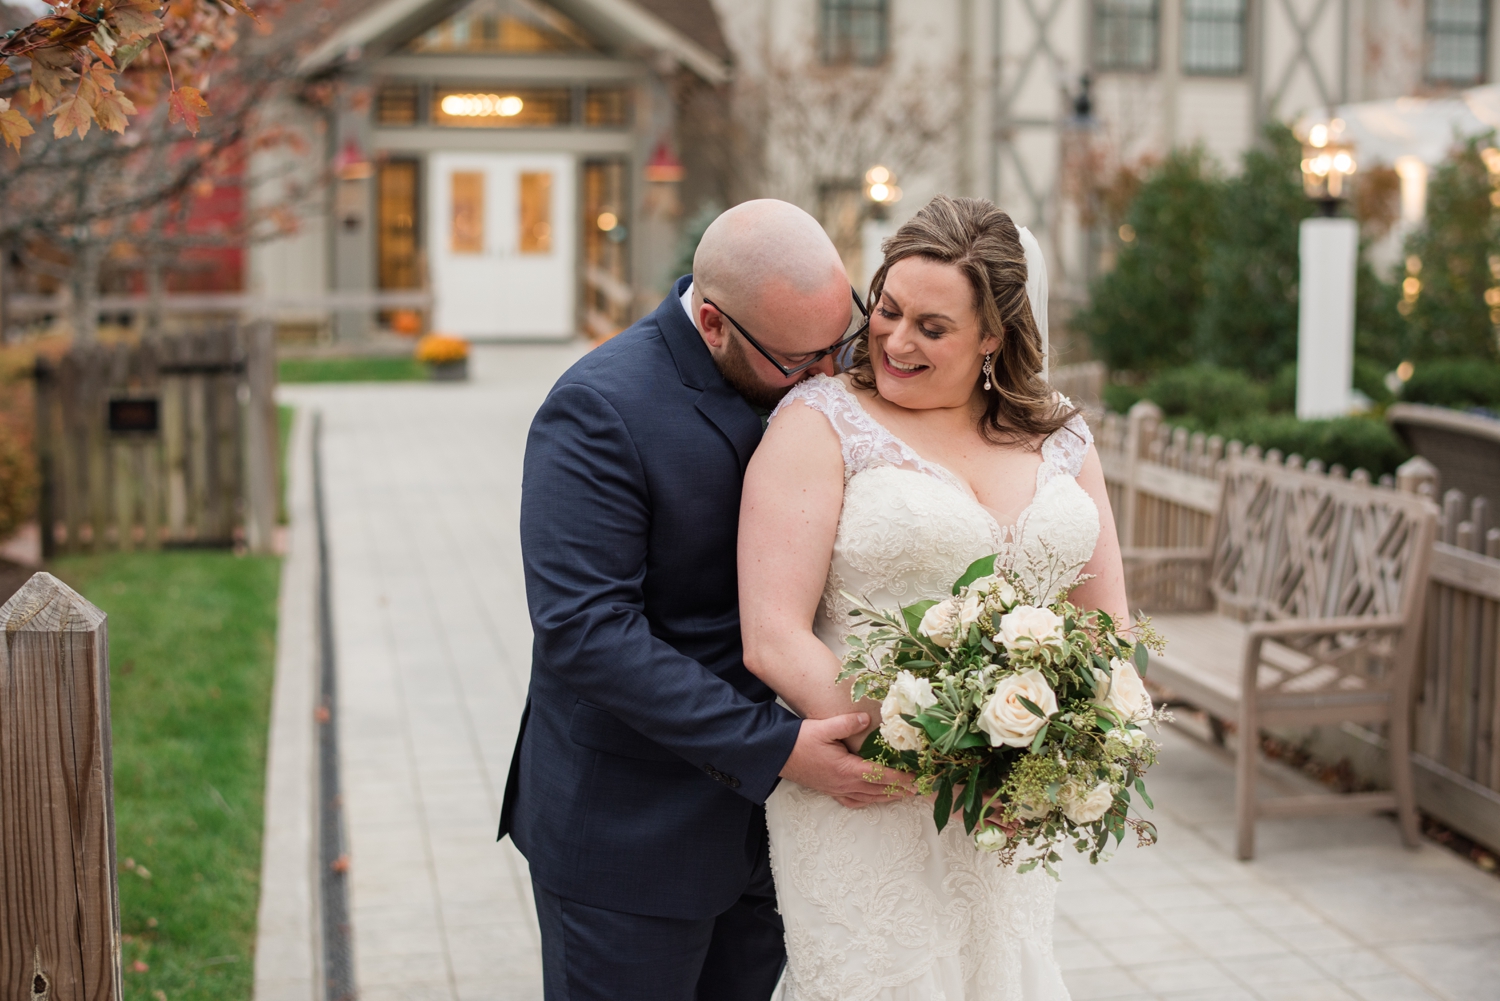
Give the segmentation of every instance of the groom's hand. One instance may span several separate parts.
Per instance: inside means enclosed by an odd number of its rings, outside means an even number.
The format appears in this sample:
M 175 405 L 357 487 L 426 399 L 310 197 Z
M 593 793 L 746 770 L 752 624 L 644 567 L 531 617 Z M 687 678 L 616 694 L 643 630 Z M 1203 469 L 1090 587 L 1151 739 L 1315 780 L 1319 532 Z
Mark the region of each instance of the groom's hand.
M 784 778 L 828 795 L 846 807 L 859 808 L 873 803 L 886 802 L 910 794 L 911 777 L 905 773 L 868 761 L 849 751 L 843 741 L 869 728 L 869 716 L 865 713 L 851 713 L 827 719 L 803 719 L 795 746 L 780 775 Z

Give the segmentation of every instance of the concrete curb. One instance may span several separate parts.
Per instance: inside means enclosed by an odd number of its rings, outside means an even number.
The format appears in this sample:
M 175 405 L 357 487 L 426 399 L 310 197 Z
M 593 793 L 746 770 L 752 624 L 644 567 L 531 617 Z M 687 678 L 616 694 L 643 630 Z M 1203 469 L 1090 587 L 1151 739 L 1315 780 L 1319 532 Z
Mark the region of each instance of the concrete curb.
M 318 666 L 317 607 L 317 541 L 312 476 L 312 413 L 304 407 L 297 412 L 289 448 L 287 501 L 290 524 L 280 586 L 276 664 L 268 753 L 261 880 L 253 996 L 256 1001 L 322 1001 L 317 883 L 317 771 L 315 710 Z

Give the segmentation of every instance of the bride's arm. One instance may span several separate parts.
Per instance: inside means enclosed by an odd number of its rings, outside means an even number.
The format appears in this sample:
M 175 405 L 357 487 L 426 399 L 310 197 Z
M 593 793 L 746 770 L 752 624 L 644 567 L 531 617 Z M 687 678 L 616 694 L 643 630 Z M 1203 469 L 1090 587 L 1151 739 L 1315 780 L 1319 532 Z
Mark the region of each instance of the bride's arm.
M 873 723 L 880 719 L 878 702 L 851 706 L 848 683 L 836 682 L 841 662 L 813 633 L 812 628 L 827 577 L 843 499 L 843 463 L 839 440 L 826 417 L 804 404 L 794 403 L 779 411 L 750 462 L 744 483 L 738 545 L 741 619 L 745 665 L 803 717 L 823 719 L 858 710 L 868 711 Z M 857 750 L 865 734 L 847 740 Z
M 1101 461 L 1095 448 L 1091 445 L 1077 481 L 1094 501 L 1100 518 L 1100 533 L 1092 556 L 1082 572 L 1093 577 L 1075 589 L 1069 599 L 1077 606 L 1087 609 L 1101 609 L 1113 617 L 1122 629 L 1130 623 L 1120 545 L 1106 487 Z

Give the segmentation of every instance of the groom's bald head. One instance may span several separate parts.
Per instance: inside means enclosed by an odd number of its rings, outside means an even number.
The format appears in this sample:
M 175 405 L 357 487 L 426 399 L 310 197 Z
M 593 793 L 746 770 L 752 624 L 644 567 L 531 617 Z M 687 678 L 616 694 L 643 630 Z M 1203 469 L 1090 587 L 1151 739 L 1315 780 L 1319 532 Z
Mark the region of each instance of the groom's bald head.
M 751 306 L 767 295 L 791 294 L 805 297 L 833 293 L 846 300 L 848 280 L 839 254 L 819 223 L 810 214 L 790 203 L 773 199 L 758 199 L 737 205 L 718 216 L 703 234 L 694 257 L 694 281 L 712 297 L 721 296 Z
M 751 347 L 745 347 L 715 306 L 704 306 L 705 298 L 728 312 L 787 367 L 839 340 L 848 328 L 853 307 L 849 281 L 839 254 L 820 224 L 804 210 L 780 200 L 760 199 L 739 204 L 720 215 L 703 234 L 694 258 L 694 316 L 721 372 L 748 400 L 763 405 L 776 400 L 802 376 L 786 378 Z M 831 372 L 831 362 L 826 361 L 813 370 Z

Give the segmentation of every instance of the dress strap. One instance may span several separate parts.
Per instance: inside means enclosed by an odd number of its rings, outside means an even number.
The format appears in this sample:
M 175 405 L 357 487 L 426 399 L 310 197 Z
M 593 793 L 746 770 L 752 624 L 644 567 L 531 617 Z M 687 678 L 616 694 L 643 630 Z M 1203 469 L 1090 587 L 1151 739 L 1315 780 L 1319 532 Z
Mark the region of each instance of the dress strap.
M 1094 439 L 1082 413 L 1075 413 L 1065 425 L 1047 437 L 1042 446 L 1042 464 L 1038 471 L 1038 489 L 1059 474 L 1075 478 L 1081 473 L 1083 465 Z M 1066 409 L 1073 407 L 1069 399 L 1058 393 L 1057 398 L 1060 407 Z
M 822 375 L 815 375 L 794 386 L 771 413 L 772 422 L 785 406 L 800 403 L 824 414 L 840 439 L 846 482 L 858 472 L 878 466 L 889 465 L 940 475 L 939 468 L 927 463 L 871 416 L 841 379 Z

